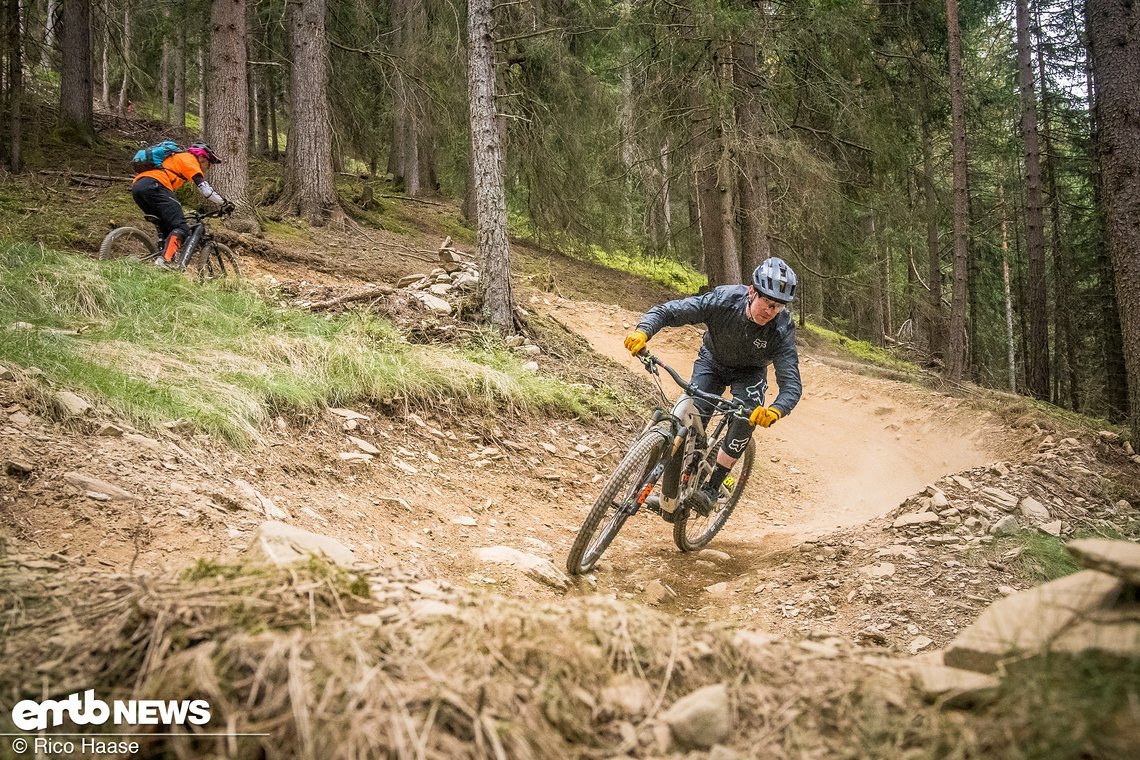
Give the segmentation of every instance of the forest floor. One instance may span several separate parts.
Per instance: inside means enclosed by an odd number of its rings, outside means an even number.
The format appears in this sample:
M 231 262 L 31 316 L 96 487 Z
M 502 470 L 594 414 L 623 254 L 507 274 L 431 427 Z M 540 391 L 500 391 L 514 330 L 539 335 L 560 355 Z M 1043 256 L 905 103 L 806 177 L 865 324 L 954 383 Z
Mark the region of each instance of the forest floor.
M 412 582 L 426 580 L 528 605 L 590 604 L 598 595 L 653 608 L 676 621 L 761 630 L 800 641 L 841 641 L 884 656 L 908 656 L 944 645 L 992 601 L 1041 580 L 1016 559 L 1026 550 L 1016 537 L 995 537 L 962 521 L 986 488 L 1041 496 L 1063 537 L 1107 524 L 1123 532 L 1133 527 L 1140 498 L 1140 468 L 1094 427 L 1070 427 L 1020 401 L 970 388 L 945 390 L 884 377 L 800 336 L 804 399 L 784 421 L 756 434 L 759 466 L 735 513 L 707 552 L 683 556 L 673 545 L 670 526 L 648 513 L 629 522 L 594 572 L 561 590 L 507 566 L 481 561 L 475 549 L 505 545 L 561 565 L 589 505 L 642 422 L 519 417 L 459 419 L 432 409 L 359 407 L 316 416 L 279 420 L 252 449 L 236 450 L 177 424 L 144 430 L 99 408 L 63 421 L 37 401 L 35 374 L 22 367 L 0 384 L 0 463 L 21 463 L 0 476 L 0 551 L 32 568 L 39 561 L 58 571 L 106 572 L 111 577 L 176 577 L 200 559 L 222 564 L 240 557 L 266 516 L 248 505 L 268 498 L 290 524 L 340 540 L 364 563 Z M 287 230 L 275 223 L 265 237 L 239 239 L 239 253 L 252 286 L 284 305 L 312 302 L 428 270 L 442 239 L 457 232 L 454 206 L 384 198 L 403 229 Z M 515 249 L 521 306 L 563 325 L 582 342 L 591 373 L 653 404 L 648 376 L 620 345 L 643 308 L 673 295 L 655 284 L 567 256 L 517 243 Z M 687 375 L 701 336 L 698 327 L 667 330 L 652 341 L 653 351 Z M 74 205 L 122 190 L 52 178 L 52 193 Z M 949 498 L 934 526 L 893 526 L 898 514 L 928 511 L 935 489 Z M 380 449 L 370 461 L 346 461 L 340 454 L 359 450 L 351 435 Z M 125 494 L 110 498 L 86 486 L 83 476 L 115 485 Z M 1059 486 L 1034 492 L 1043 477 L 1036 468 L 1046 468 Z M 539 366 L 558 365 L 557 352 L 547 345 Z M 780 724 L 769 716 L 777 745 Z

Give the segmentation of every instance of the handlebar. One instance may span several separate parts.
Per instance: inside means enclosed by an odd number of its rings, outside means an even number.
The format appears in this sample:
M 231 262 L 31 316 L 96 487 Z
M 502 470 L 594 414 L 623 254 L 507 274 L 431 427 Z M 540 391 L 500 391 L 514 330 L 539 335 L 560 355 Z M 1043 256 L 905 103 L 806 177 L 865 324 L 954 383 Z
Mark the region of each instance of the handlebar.
M 222 217 L 227 215 L 226 211 L 222 209 L 218 209 L 211 211 L 197 210 L 191 211 L 186 214 L 189 217 L 200 220 L 202 219 L 214 217 Z
M 731 414 L 746 420 L 750 418 L 750 414 L 746 409 L 744 402 L 736 399 L 727 399 L 722 396 L 704 391 L 685 379 L 671 367 L 643 348 L 636 356 L 650 374 L 659 375 L 657 367 L 664 369 L 681 388 L 689 395 L 711 405 L 713 410 L 725 414 Z

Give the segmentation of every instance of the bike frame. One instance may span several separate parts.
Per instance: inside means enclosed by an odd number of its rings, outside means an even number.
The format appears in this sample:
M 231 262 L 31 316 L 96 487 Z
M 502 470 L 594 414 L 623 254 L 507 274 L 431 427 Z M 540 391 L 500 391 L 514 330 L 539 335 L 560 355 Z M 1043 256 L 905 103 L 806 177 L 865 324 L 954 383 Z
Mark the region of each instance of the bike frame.
M 660 409 L 655 410 L 650 428 L 665 421 L 669 423 L 670 447 L 655 467 L 656 477 L 650 479 L 648 485 L 656 485 L 657 479 L 661 479 L 660 507 L 663 512 L 674 513 L 712 468 L 706 460 L 708 438 L 705 433 L 705 423 L 698 407 L 699 402 L 708 405 L 710 415 L 718 411 L 724 412 L 710 439 L 717 440 L 732 417 L 738 414 L 743 405 L 703 391 L 681 378 L 679 374 L 652 356 L 641 357 L 650 373 L 656 374 L 655 367 L 663 367 L 684 390 L 667 415 Z M 691 457 L 701 453 L 700 461 L 692 462 Z
M 220 210 L 210 212 L 192 212 L 186 215 L 191 229 L 179 252 L 178 265 L 184 268 L 188 265 L 193 254 L 207 237 L 208 232 L 204 220 L 209 217 L 219 217 L 223 215 Z M 160 235 L 158 241 L 156 253 L 160 254 L 164 250 L 166 241 L 169 237 Z M 151 221 L 157 227 L 158 221 Z
M 191 257 L 205 236 L 205 226 L 199 218 L 198 220 L 192 221 L 193 227 L 190 234 L 182 247 L 179 265 L 185 267 L 188 265 Z

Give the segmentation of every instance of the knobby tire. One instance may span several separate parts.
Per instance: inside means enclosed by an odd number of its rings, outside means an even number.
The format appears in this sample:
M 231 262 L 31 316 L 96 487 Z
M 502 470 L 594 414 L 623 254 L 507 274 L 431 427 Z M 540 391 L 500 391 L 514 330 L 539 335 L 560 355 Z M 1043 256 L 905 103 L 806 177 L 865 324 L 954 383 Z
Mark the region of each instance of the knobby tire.
M 148 261 L 156 257 L 155 242 L 153 236 L 133 227 L 119 227 L 110 231 L 102 241 L 99 251 L 99 258 L 103 260 L 122 259 L 140 262 Z
M 622 509 L 637 497 L 664 450 L 668 439 L 667 434 L 659 429 L 651 429 L 642 434 L 631 447 L 602 489 L 578 533 L 567 559 L 567 569 L 572 575 L 583 574 L 591 571 L 629 516 Z
M 718 502 L 716 510 L 706 517 L 691 514 L 690 510 L 683 506 L 679 507 L 673 525 L 674 542 L 682 552 L 692 552 L 705 547 L 726 523 L 740 498 L 748 482 L 753 464 L 756 446 L 754 441 L 750 441 L 738 467 L 734 467 L 732 473 L 736 480 L 730 496 L 723 502 Z M 709 451 L 719 450 L 720 441 L 710 444 Z M 690 528 L 696 528 L 691 536 Z
M 200 279 L 205 280 L 212 279 L 222 281 L 236 281 L 241 279 L 241 272 L 239 262 L 236 255 L 227 245 L 211 240 L 203 244 L 200 250 L 194 256 L 199 260 L 197 269 Z

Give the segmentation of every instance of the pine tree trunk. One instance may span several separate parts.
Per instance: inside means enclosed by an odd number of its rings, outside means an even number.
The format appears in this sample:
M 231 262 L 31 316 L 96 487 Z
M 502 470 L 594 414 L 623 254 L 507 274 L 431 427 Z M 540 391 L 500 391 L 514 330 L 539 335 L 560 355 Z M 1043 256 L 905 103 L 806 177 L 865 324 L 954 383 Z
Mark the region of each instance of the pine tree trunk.
M 867 214 L 864 220 L 864 237 L 872 265 L 868 268 L 870 281 L 870 331 L 873 345 L 883 346 L 884 341 L 885 325 L 883 307 L 883 293 L 878 260 L 879 254 L 874 212 Z
M 1129 392 L 1132 440 L 1140 443 L 1140 100 L 1135 96 L 1140 90 L 1140 5 L 1130 0 L 1088 0 L 1086 9 L 1095 80 L 1098 153 L 1103 185 L 1103 198 L 1107 201 L 1106 216 L 1109 249 L 1114 271 Z
M 103 18 L 101 26 L 101 45 L 102 49 L 101 56 L 101 105 L 104 110 L 109 112 L 111 108 L 110 94 L 111 78 L 109 59 L 109 51 L 111 46 L 110 31 L 110 25 L 107 19 Z
M 637 147 L 634 138 L 635 128 L 634 124 L 633 63 L 628 59 L 622 68 L 622 78 L 621 99 L 618 112 L 620 151 L 620 156 L 624 172 L 625 195 L 624 226 L 624 234 L 627 239 L 633 239 L 635 235 L 634 223 L 635 217 L 635 205 L 632 200 L 637 196 L 638 187 L 647 187 L 647 174 L 638 168 Z M 651 207 L 646 210 L 646 218 L 652 221 L 653 213 Z M 651 221 L 644 230 L 652 239 Z
M 91 9 L 90 0 L 63 0 L 61 45 L 63 53 L 61 77 L 59 118 L 62 128 L 74 133 L 77 138 L 89 144 L 94 143 L 91 38 L 90 31 Z
M 198 113 L 200 126 L 199 130 L 201 134 L 206 134 L 208 126 L 206 102 L 209 92 L 207 80 L 207 74 L 205 50 L 205 45 L 200 45 L 197 51 L 197 58 L 200 84 L 199 91 Z
M 1016 0 L 1018 76 L 1022 107 L 1021 129 L 1024 142 L 1026 190 L 1026 238 L 1029 266 L 1029 288 L 1030 354 L 1026 357 L 1027 389 L 1035 398 L 1050 400 L 1050 386 L 1047 293 L 1042 191 L 1035 95 L 1029 38 L 1029 22 L 1026 0 Z
M 56 24 L 58 20 L 58 13 L 57 0 L 46 0 L 46 7 L 44 24 L 42 58 L 41 56 L 40 64 L 45 70 L 51 67 L 53 53 L 56 41 Z
M 1042 105 L 1041 122 L 1041 137 L 1045 161 L 1043 166 L 1045 189 L 1050 199 L 1050 240 L 1053 257 L 1053 272 L 1055 315 L 1054 343 L 1055 395 L 1059 404 L 1063 402 L 1062 388 L 1067 389 L 1068 407 L 1080 412 L 1082 391 L 1078 370 L 1076 338 L 1073 330 L 1071 288 L 1077 279 L 1071 270 L 1061 231 L 1062 224 L 1060 206 L 1059 188 L 1055 178 L 1057 158 L 1053 151 L 1050 112 L 1050 96 L 1044 58 L 1044 45 L 1040 25 L 1040 0 L 1035 15 L 1036 58 Z
M 9 119 L 8 136 L 8 167 L 11 172 L 16 173 L 22 171 L 22 122 L 23 80 L 23 62 L 20 17 L 20 0 L 7 0 L 9 18 L 8 25 L 8 52 L 7 103 Z
M 162 103 L 162 121 L 170 122 L 170 59 L 171 55 L 169 38 L 164 35 L 162 42 L 160 64 L 160 95 Z M 169 9 L 164 9 L 164 19 L 169 23 Z
M 924 116 L 922 123 L 923 181 L 927 239 L 928 303 L 926 310 L 926 332 L 929 352 L 934 356 L 942 352 L 944 344 L 941 305 L 942 281 L 938 226 L 938 206 L 934 181 L 932 141 L 929 122 Z
M 172 116 L 173 124 L 178 127 L 184 127 L 186 123 L 187 96 L 186 89 L 186 44 L 185 21 L 180 12 L 175 21 L 175 32 L 173 50 L 174 71 L 173 78 L 173 97 Z
M 504 335 L 515 333 L 514 303 L 510 273 L 510 258 L 503 170 L 502 139 L 496 119 L 495 51 L 492 30 L 492 0 L 470 0 L 468 7 L 468 79 L 477 236 L 477 250 L 481 265 L 479 290 L 484 318 Z
M 717 180 L 719 199 L 721 247 L 723 259 L 723 277 L 725 283 L 738 283 L 742 281 L 740 252 L 737 241 L 736 204 L 733 190 L 738 173 L 732 153 L 726 141 L 722 141 L 721 156 L 718 166 Z
M 227 225 L 244 232 L 256 232 L 259 228 L 248 194 L 249 169 L 248 164 L 246 46 L 246 0 L 216 0 L 213 5 L 210 23 L 211 29 L 208 78 L 211 84 L 206 110 L 207 114 L 205 133 L 208 142 L 221 155 L 222 163 L 211 168 L 210 184 L 237 207 L 237 214 L 227 221 Z
M 661 178 L 660 189 L 660 201 L 661 243 L 662 247 L 669 245 L 672 239 L 671 189 L 670 162 L 670 146 L 667 140 L 661 146 L 659 154 Z
M 129 100 L 132 75 L 132 62 L 131 58 L 133 41 L 132 34 L 131 1 L 125 0 L 123 14 L 123 30 L 121 44 L 123 71 L 121 85 L 118 98 L 117 112 L 121 115 L 126 115 Z
M 725 252 L 722 247 L 724 242 L 720 224 L 720 194 L 717 188 L 717 179 L 716 164 L 700 169 L 697 173 L 697 196 L 703 270 L 707 277 L 709 287 L 714 288 L 727 282 L 724 265 L 725 259 Z
M 254 102 L 252 127 L 253 135 L 253 148 L 258 154 L 263 155 L 268 154 L 267 86 L 265 82 L 267 75 L 264 67 L 251 67 L 252 74 L 251 78 L 253 102 Z
M 698 89 L 699 83 L 691 83 L 690 88 L 690 113 L 688 125 L 691 136 L 690 144 L 695 165 L 694 174 L 703 270 L 707 277 L 710 289 L 727 283 L 725 240 L 721 223 L 721 194 L 718 188 L 718 171 L 721 153 L 721 138 L 719 126 L 714 122 L 704 95 Z
M 416 85 L 415 63 L 418 51 L 423 42 L 421 38 L 425 11 L 421 0 L 393 0 L 392 11 L 393 43 L 399 63 L 393 69 L 393 136 L 389 171 L 403 183 L 405 195 L 414 197 L 421 195 L 423 182 L 420 159 L 422 122 L 421 96 Z
M 700 198 L 701 188 L 700 183 L 701 179 L 695 156 L 690 158 L 691 167 L 687 174 L 689 180 L 686 201 L 689 221 L 688 228 L 687 243 L 693 266 L 697 271 L 706 272 L 704 253 L 703 236 L 701 228 Z
M 1103 196 L 1103 185 L 1096 151 L 1099 143 L 1095 101 L 1096 91 L 1092 70 L 1091 47 L 1088 42 L 1086 28 L 1086 47 L 1085 72 L 1090 141 L 1088 158 L 1091 168 L 1090 184 L 1092 188 L 1095 228 L 1092 245 L 1098 280 L 1096 292 L 1100 316 L 1100 345 L 1104 368 L 1104 402 L 1107 418 L 1116 424 L 1129 419 L 1128 377 L 1124 359 L 1121 327 L 1112 262 L 1107 249 L 1107 229 Z
M 965 345 L 968 251 L 968 224 L 966 129 L 964 110 L 964 87 L 961 62 L 961 46 L 957 0 L 946 0 L 948 32 L 949 64 L 949 79 L 951 99 L 953 162 L 953 280 L 950 318 L 946 346 L 946 374 L 950 380 L 957 381 L 967 374 Z
M 768 236 L 770 227 L 770 205 L 765 157 L 758 148 L 745 150 L 741 160 L 742 168 L 739 178 L 739 201 L 742 213 L 741 233 L 742 271 L 749 274 L 772 254 Z M 759 146 L 763 144 L 764 129 L 762 115 L 763 83 L 758 73 L 761 66 L 755 45 L 750 42 L 741 42 L 736 44 L 736 57 L 739 64 L 733 67 L 738 104 L 738 127 L 745 144 Z
M 342 217 L 334 183 L 331 124 L 328 108 L 328 48 L 326 34 L 326 0 L 290 0 L 289 5 L 290 46 L 292 53 L 290 97 L 291 112 L 285 178 L 285 189 L 282 207 L 315 225 L 323 225 L 331 219 Z
M 268 86 L 268 104 L 269 146 L 270 156 L 276 161 L 280 154 L 279 147 L 279 142 L 277 118 L 277 110 L 276 87 L 275 78 L 271 77 Z
M 1011 393 L 1017 393 L 1017 384 L 1015 343 L 1013 327 L 1013 315 L 1008 258 L 1008 245 L 1007 222 L 1003 215 L 1002 224 L 1002 254 L 1003 288 L 1005 311 L 1009 381 L 1009 388 Z
M 981 343 L 977 337 L 981 328 L 980 309 L 979 304 L 981 296 L 979 291 L 982 284 L 978 256 L 973 246 L 968 244 L 967 249 L 967 363 L 969 380 L 980 382 L 977 374 L 981 362 L 980 349 Z M 982 216 L 977 206 L 977 199 L 968 195 L 969 212 L 970 218 L 978 218 Z

